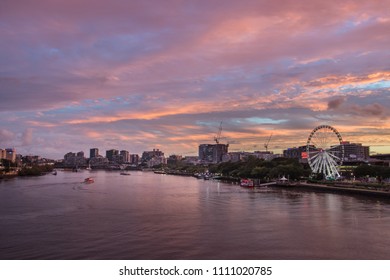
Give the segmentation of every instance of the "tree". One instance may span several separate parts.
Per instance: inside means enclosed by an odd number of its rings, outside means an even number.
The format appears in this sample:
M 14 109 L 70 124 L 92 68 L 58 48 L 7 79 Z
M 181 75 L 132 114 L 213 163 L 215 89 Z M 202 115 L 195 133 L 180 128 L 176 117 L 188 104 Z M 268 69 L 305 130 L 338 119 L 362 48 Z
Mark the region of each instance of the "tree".
M 251 177 L 256 178 L 263 179 L 269 176 L 270 170 L 269 168 L 260 166 L 256 166 L 258 167 L 253 168 L 251 172 Z
M 270 173 L 269 171 L 269 176 L 272 178 L 278 178 L 283 176 L 288 177 L 293 180 L 296 180 L 306 175 L 307 175 L 307 173 L 301 165 L 292 164 L 288 164 L 286 165 L 279 165 L 271 169 Z
M 355 176 L 359 178 L 360 177 L 374 177 L 378 176 L 377 171 L 375 167 L 370 165 L 361 165 L 357 167 L 356 167 L 354 171 Z
M 386 178 L 390 178 L 390 167 L 383 166 L 361 165 L 357 167 L 356 167 L 354 171 L 354 175 L 359 178 L 366 177 L 375 177 Z

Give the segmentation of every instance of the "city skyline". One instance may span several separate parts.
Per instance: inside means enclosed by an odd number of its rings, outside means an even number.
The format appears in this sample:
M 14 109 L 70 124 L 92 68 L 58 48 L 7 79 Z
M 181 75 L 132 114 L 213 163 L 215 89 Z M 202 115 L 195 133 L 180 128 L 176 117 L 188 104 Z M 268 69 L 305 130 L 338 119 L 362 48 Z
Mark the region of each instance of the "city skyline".
M 196 155 L 199 144 L 213 143 L 221 121 L 223 125 L 221 142 L 230 144 L 229 151 L 244 150 L 264 150 L 264 144 L 272 134 L 268 149 L 279 153 L 289 147 L 304 145 L 311 130 L 322 123 L 336 127 L 345 141 L 355 142 L 370 146 L 373 153 L 390 153 L 390 125 L 388 120 L 390 104 L 390 59 L 389 42 L 390 16 L 388 0 L 367 2 L 347 1 L 223 1 L 223 6 L 214 1 L 165 1 L 161 2 L 127 1 L 41 1 L 9 1 L 0 3 L 0 62 L 2 66 L 0 73 L 0 148 L 15 148 L 22 154 L 39 154 L 48 158 L 61 158 L 66 152 L 78 150 L 87 151 L 93 146 L 103 150 L 124 149 L 137 154 L 154 148 L 162 150 L 167 154 Z

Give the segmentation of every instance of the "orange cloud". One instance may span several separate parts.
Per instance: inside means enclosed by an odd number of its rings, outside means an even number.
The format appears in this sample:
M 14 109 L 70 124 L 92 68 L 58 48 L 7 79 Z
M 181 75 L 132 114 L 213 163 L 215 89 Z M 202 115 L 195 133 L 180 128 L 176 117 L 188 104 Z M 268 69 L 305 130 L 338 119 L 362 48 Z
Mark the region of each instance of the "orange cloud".
M 344 76 L 330 76 L 322 77 L 318 79 L 303 83 L 303 86 L 317 89 L 330 88 L 335 90 L 341 87 L 346 86 L 350 86 L 354 87 L 359 86 L 363 86 L 378 82 L 385 80 L 387 81 L 390 80 L 390 72 L 384 72 L 378 72 L 369 74 L 365 76 L 354 76 L 350 75 Z

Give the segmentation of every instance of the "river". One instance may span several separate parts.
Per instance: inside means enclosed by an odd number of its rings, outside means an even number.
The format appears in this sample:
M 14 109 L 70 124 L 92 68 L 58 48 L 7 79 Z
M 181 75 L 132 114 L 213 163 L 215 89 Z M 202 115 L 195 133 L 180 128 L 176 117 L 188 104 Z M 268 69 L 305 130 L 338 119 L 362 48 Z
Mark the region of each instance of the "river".
M 0 259 L 144 259 L 206 259 L 337 259 L 390 259 L 390 200 L 353 195 L 305 191 L 275 187 L 247 189 L 234 184 L 201 180 L 195 178 L 156 174 L 149 172 L 131 172 L 131 176 L 121 176 L 118 172 L 96 171 L 69 172 L 59 171 L 57 177 L 51 174 L 39 177 L 17 178 L 0 181 Z M 80 183 L 89 176 L 94 178 L 95 182 L 91 184 Z

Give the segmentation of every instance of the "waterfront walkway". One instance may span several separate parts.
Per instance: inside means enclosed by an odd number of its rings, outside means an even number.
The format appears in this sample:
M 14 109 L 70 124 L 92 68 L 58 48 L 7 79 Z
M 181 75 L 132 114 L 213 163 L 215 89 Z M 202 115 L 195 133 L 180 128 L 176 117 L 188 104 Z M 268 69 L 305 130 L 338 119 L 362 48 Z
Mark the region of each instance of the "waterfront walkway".
M 358 186 L 350 185 L 336 184 L 332 186 L 330 185 L 314 183 L 298 182 L 288 182 L 290 183 L 275 184 L 280 187 L 287 187 L 291 188 L 292 187 L 302 189 L 308 189 L 318 191 L 340 192 L 345 193 L 349 193 L 366 195 L 373 196 L 378 196 L 390 198 L 390 193 L 389 189 L 377 190 L 379 189 L 371 188 L 368 186 L 364 188 Z

